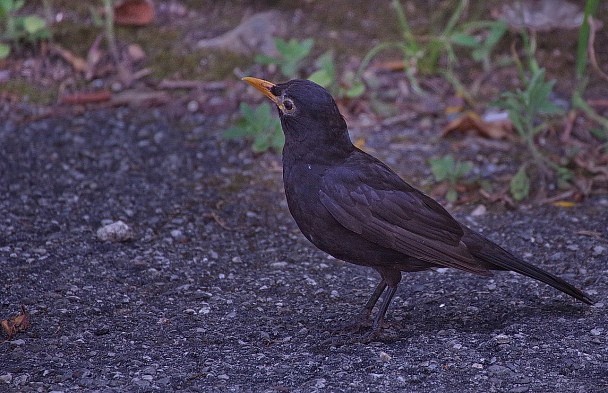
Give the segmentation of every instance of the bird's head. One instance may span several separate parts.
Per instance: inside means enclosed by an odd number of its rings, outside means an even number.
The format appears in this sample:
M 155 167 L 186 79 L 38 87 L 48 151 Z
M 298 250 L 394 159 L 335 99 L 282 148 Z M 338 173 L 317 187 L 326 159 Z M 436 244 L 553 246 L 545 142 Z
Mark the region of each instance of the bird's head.
M 329 92 L 319 85 L 309 80 L 296 79 L 280 84 L 276 84 L 257 78 L 247 77 L 243 79 L 260 91 L 277 105 L 283 131 L 286 138 L 286 148 L 291 144 L 306 145 L 321 147 L 350 149 L 352 145 L 348 134 L 346 122 L 340 113 L 336 104 Z

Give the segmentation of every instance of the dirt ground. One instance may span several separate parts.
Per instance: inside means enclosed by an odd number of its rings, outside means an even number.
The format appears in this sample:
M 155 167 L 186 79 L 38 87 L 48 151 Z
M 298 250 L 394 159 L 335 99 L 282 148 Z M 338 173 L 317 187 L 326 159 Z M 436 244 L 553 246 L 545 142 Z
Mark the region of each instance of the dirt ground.
M 448 207 L 461 221 L 532 262 L 576 284 L 598 302 L 593 307 L 581 304 L 545 285 L 515 274 L 502 272 L 489 279 L 445 269 L 406 275 L 388 313 L 392 338 L 379 343 L 333 346 L 324 343 L 333 328 L 350 321 L 372 292 L 379 279 L 373 271 L 332 259 L 309 244 L 297 229 L 287 209 L 282 189 L 280 159 L 277 153 L 253 154 L 247 141 L 222 139 L 221 133 L 234 122 L 238 102 L 255 100 L 236 77 L 227 77 L 212 89 L 180 94 L 171 91 L 169 98 L 153 105 L 51 105 L 11 98 L 0 103 L 0 321 L 19 315 L 21 304 L 29 314 L 31 327 L 0 344 L 0 391 L 199 392 L 608 392 L 608 317 L 605 304 L 608 293 L 608 197 L 600 191 L 567 208 L 549 203 L 509 206 L 474 195 Z M 442 110 L 428 111 L 445 97 L 438 94 L 415 103 L 396 101 L 397 108 L 408 108 L 414 114 L 391 123 L 370 115 L 364 101 L 345 107 L 354 140 L 364 140 L 366 149 L 389 164 L 404 178 L 430 192 L 435 191 L 427 160 L 449 153 L 475 161 L 477 175 L 496 181 L 516 167 L 511 158 L 522 152 L 505 141 L 490 141 L 477 135 L 447 139 L 438 132 L 446 123 Z M 123 242 L 101 241 L 97 229 L 120 220 L 131 228 L 131 239 Z M 236 8 L 216 7 L 214 12 L 196 14 L 190 19 L 212 20 Z M 191 33 L 188 43 L 211 36 L 224 28 L 215 26 Z M 356 16 L 350 16 L 337 37 L 355 36 Z M 321 20 L 329 24 L 331 17 L 310 22 L 299 34 L 308 36 Z M 311 2 L 295 15 L 301 22 L 318 3 Z M 266 3 L 251 2 L 251 10 L 265 10 Z M 593 87 L 597 95 L 606 89 L 600 84 Z M 263 72 L 256 65 L 241 71 Z

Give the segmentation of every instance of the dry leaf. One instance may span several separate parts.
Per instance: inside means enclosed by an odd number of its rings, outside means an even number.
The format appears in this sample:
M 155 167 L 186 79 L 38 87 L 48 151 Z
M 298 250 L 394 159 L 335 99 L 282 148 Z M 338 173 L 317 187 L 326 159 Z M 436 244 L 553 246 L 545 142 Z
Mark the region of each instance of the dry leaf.
M 116 24 L 122 25 L 141 26 L 149 24 L 154 18 L 154 8 L 150 1 L 144 0 L 126 0 L 120 3 L 119 3 L 114 6 L 114 16 Z
M 511 135 L 513 130 L 512 123 L 507 119 L 498 119 L 490 121 L 483 120 L 477 113 L 471 111 L 467 111 L 461 116 L 450 122 L 444 129 L 442 135 L 445 136 L 452 132 L 465 132 L 472 130 L 485 137 L 493 139 L 505 139 Z
M 30 315 L 26 311 L 24 305 L 21 305 L 21 313 L 18 315 L 7 320 L 1 320 L 0 324 L 4 330 L 7 337 L 7 341 L 11 340 L 17 333 L 21 333 L 26 331 L 30 326 Z

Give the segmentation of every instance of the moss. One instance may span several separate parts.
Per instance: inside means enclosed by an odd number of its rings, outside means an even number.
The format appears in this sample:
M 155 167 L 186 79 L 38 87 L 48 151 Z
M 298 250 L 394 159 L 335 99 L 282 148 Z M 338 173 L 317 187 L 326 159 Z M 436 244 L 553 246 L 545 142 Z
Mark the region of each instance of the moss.
M 44 105 L 53 103 L 56 99 L 56 95 L 57 87 L 51 87 L 41 88 L 31 83 L 24 79 L 14 78 L 0 84 L 0 92 L 12 94 L 25 98 L 30 102 Z

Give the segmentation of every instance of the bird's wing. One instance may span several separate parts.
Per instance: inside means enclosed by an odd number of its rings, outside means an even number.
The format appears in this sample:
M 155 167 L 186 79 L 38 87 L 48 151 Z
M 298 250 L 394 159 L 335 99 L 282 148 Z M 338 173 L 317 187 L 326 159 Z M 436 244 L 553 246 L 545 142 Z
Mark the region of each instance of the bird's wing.
M 369 156 L 365 155 L 363 162 L 356 160 L 329 169 L 324 175 L 319 193 L 321 201 L 335 219 L 346 228 L 381 246 L 399 251 L 406 255 L 441 266 L 451 267 L 479 274 L 488 274 L 488 270 L 477 263 L 462 241 L 463 231 L 459 223 L 438 203 L 406 183 L 385 165 Z

